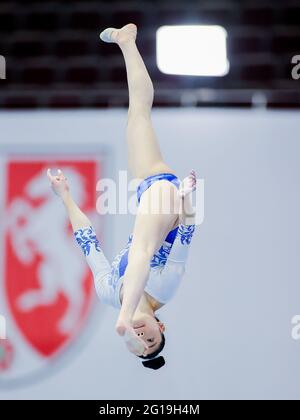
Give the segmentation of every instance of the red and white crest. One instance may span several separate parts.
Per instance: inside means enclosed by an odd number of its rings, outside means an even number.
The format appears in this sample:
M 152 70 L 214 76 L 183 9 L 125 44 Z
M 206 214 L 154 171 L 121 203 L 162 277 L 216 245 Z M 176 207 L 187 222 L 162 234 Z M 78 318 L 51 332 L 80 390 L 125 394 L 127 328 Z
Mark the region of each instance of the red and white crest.
M 7 323 L 7 340 L 2 340 L 3 347 L 0 352 L 4 358 L 8 348 L 10 354 L 9 363 L 0 364 L 0 383 L 4 380 L 19 379 L 38 373 L 56 356 L 72 345 L 84 329 L 90 317 L 95 298 L 93 281 L 83 256 L 74 239 L 63 204 L 58 197 L 53 194 L 46 176 L 47 168 L 60 168 L 65 172 L 70 183 L 72 193 L 77 204 L 93 219 L 95 215 L 96 185 L 100 175 L 99 163 L 94 158 L 82 160 L 63 160 L 45 159 L 31 160 L 18 158 L 7 161 L 5 169 L 6 187 L 4 191 L 4 207 L 5 220 L 2 241 L 4 259 L 3 274 L 1 278 L 0 314 L 5 316 Z

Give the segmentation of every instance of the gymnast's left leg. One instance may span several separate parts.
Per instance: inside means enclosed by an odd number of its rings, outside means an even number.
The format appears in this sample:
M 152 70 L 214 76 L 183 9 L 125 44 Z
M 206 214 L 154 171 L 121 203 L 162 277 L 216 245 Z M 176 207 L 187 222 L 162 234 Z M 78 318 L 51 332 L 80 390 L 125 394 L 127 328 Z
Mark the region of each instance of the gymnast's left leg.
M 129 106 L 127 130 L 128 160 L 129 164 L 129 168 L 133 176 L 137 178 L 143 178 L 160 173 L 174 173 L 164 161 L 159 146 L 154 130 L 151 119 L 151 111 L 153 103 L 154 93 L 153 84 L 150 77 L 144 62 L 138 50 L 136 43 L 137 27 L 133 24 L 129 24 L 120 29 L 109 28 L 102 32 L 100 36 L 103 41 L 108 42 L 114 42 L 118 44 L 123 54 L 126 66 L 129 94 Z

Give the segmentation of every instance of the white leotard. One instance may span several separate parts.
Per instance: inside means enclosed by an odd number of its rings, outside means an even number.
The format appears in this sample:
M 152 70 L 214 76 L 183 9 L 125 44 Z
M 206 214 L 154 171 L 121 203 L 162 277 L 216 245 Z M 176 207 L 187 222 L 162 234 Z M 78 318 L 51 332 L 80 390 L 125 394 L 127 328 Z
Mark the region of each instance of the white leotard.
M 162 304 L 167 303 L 175 294 L 185 271 L 185 267 L 188 255 L 188 252 L 192 237 L 195 230 L 195 225 L 184 225 L 182 224 L 169 234 L 159 250 L 153 257 L 150 263 L 150 271 L 145 291 L 156 300 Z M 98 296 L 102 302 L 117 308 L 121 308 L 120 291 L 126 270 L 128 259 L 128 255 L 132 240 L 132 234 L 129 238 L 127 245 L 117 256 L 111 266 L 102 251 L 93 228 L 91 227 L 85 227 L 75 232 L 75 238 L 85 254 L 87 262 L 90 267 L 93 274 L 96 291 Z

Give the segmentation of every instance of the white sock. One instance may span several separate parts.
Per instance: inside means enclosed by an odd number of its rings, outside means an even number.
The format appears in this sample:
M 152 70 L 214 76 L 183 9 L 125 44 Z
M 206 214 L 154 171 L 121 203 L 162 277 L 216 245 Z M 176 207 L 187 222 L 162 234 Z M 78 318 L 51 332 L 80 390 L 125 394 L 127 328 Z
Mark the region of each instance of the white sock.
M 113 43 L 116 42 L 111 39 L 112 32 L 116 30 L 115 28 L 107 28 L 100 34 L 100 39 L 104 42 L 109 43 Z

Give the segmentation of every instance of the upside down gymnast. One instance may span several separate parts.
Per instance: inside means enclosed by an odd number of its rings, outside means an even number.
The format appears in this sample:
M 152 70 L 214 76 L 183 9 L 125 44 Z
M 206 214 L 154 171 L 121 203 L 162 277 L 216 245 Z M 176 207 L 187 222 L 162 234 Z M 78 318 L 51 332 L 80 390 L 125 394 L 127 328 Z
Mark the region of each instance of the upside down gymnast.
M 166 363 L 160 354 L 165 344 L 165 326 L 155 315 L 156 311 L 169 302 L 178 288 L 184 273 L 190 244 L 195 228 L 195 215 L 191 199 L 192 193 L 196 188 L 196 175 L 194 170 L 181 182 L 170 167 L 164 162 L 151 121 L 151 112 L 154 94 L 153 85 L 142 58 L 136 45 L 137 27 L 133 24 L 129 24 L 120 29 L 108 28 L 99 35 L 102 41 L 119 45 L 125 60 L 129 91 L 129 106 L 127 130 L 127 139 L 129 168 L 133 176 L 142 180 L 137 190 L 138 208 L 133 231 L 126 246 L 110 265 L 103 252 L 90 221 L 73 200 L 67 179 L 59 169 L 55 176 L 48 169 L 48 176 L 53 190 L 62 200 L 66 209 L 77 241 L 84 253 L 88 264 L 93 274 L 96 292 L 101 301 L 120 310 L 115 330 L 125 341 L 128 350 L 141 358 L 144 366 L 153 369 L 158 369 Z M 155 211 L 153 211 L 153 199 L 155 203 Z M 162 211 L 168 207 L 168 212 Z

